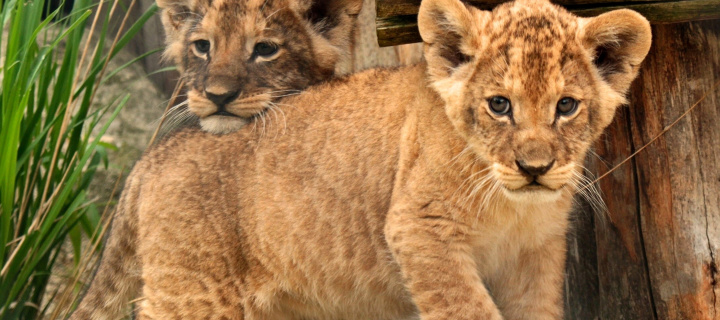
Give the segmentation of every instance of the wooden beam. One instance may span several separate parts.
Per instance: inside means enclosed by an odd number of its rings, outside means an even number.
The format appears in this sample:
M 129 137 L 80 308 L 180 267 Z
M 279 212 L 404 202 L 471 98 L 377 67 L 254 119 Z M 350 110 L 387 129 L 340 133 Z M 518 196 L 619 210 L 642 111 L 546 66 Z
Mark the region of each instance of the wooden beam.
M 642 14 L 653 24 L 662 24 L 693 21 L 720 19 L 720 0 L 693 0 L 652 2 L 641 0 L 624 1 L 625 5 L 607 5 L 607 0 L 563 0 L 556 2 L 565 6 L 572 12 L 580 16 L 591 17 L 605 12 L 622 8 L 632 9 Z M 377 27 L 378 45 L 383 46 L 390 46 L 421 41 L 417 28 L 417 14 L 420 2 L 419 0 L 377 0 Z M 490 9 L 496 5 L 506 1 L 496 0 L 472 0 L 467 1 L 483 9 Z
M 406 15 L 416 15 L 419 9 L 421 0 L 376 0 L 376 6 L 377 18 L 385 18 Z M 554 0 L 553 3 L 569 8 L 589 8 L 608 7 L 611 3 L 617 5 L 619 2 L 625 5 L 661 3 L 683 2 L 688 0 L 639 0 L 619 1 L 597 0 Z M 464 2 L 471 4 L 476 7 L 483 9 L 491 9 L 497 5 L 508 1 L 506 0 L 464 0 Z

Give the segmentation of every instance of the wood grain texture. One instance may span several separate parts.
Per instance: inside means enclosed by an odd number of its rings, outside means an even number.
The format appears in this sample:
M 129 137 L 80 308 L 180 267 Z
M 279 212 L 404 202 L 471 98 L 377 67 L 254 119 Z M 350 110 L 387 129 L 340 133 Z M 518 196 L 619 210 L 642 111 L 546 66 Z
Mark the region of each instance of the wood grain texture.
M 720 240 L 720 214 L 719 210 L 720 172 L 719 158 L 720 124 L 718 118 L 720 94 L 716 91 L 692 113 L 636 157 L 641 223 L 652 294 L 658 319 L 715 319 L 719 317 L 716 255 Z M 630 118 L 633 142 L 636 147 L 644 144 L 691 106 L 720 76 L 720 21 L 655 26 L 653 47 L 633 88 Z
M 633 163 L 629 162 L 598 182 L 603 198 L 607 206 L 607 211 L 594 211 L 596 219 L 594 228 L 597 248 L 599 299 L 599 315 L 601 319 L 655 319 L 640 225 L 640 218 L 638 208 L 638 194 Z M 606 130 L 604 135 L 596 145 L 595 154 L 589 157 L 588 166 L 591 172 L 596 172 L 598 176 L 603 174 L 632 154 L 634 150 L 628 124 L 630 110 L 626 107 L 619 109 L 613 122 Z
M 568 233 L 567 242 L 568 253 L 566 262 L 564 296 L 564 319 L 568 320 L 585 319 L 598 319 L 600 303 L 599 294 L 597 251 L 594 229 L 595 218 L 589 203 L 578 196 L 576 206 L 571 216 L 571 229 Z
M 409 16 L 400 16 L 382 19 L 378 19 L 376 24 L 377 30 L 377 42 L 380 47 L 394 46 L 394 45 L 410 43 L 421 42 L 422 40 L 419 33 L 417 25 L 417 18 L 414 14 Z
M 635 1 L 624 1 L 622 6 L 606 1 L 602 2 L 597 0 L 567 0 L 556 3 L 564 5 L 571 11 L 581 16 L 591 17 L 606 12 L 622 8 L 632 9 L 642 14 L 653 24 L 663 24 L 693 21 L 720 19 L 720 0 L 699 0 L 665 1 L 647 3 L 643 0 Z M 377 34 L 379 46 L 390 46 L 421 41 L 417 28 L 416 16 L 419 6 L 419 0 L 378 0 L 377 7 Z M 468 1 L 483 9 L 489 9 L 500 3 L 505 2 L 500 0 L 492 0 L 480 1 Z
M 377 17 L 381 18 L 405 15 L 412 15 L 417 14 L 421 0 L 377 0 Z M 553 2 L 566 7 L 578 7 L 606 6 L 611 3 L 619 3 L 606 0 L 559 0 Z M 465 2 L 483 9 L 489 9 L 507 0 L 467 0 Z M 672 0 L 663 0 L 659 1 L 653 0 L 632 0 L 621 2 L 625 4 L 646 3 L 653 3 L 672 2 Z
M 594 224 L 580 223 L 568 241 L 582 243 L 576 252 L 570 244 L 566 282 L 566 319 L 720 319 L 720 306 L 718 300 L 717 250 L 720 245 L 720 159 L 720 93 L 717 89 L 685 119 L 629 162 L 599 182 L 608 211 L 604 222 L 596 212 Z M 630 106 L 619 110 L 615 120 L 595 148 L 596 156 L 590 155 L 587 165 L 591 171 L 602 174 L 652 139 L 700 98 L 720 77 L 720 20 L 653 26 L 654 44 L 630 93 Z M 592 210 L 584 206 L 574 214 L 581 216 L 592 215 Z M 586 239 L 589 232 L 595 236 L 593 240 Z M 594 315 L 587 310 L 597 310 Z M 597 299 L 591 297 L 597 291 Z

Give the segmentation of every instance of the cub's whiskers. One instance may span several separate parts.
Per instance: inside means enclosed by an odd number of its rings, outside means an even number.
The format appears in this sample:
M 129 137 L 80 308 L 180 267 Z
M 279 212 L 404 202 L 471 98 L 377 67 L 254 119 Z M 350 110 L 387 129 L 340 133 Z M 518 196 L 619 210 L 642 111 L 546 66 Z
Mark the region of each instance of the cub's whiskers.
M 287 131 L 287 126 L 286 115 L 282 108 L 278 107 L 278 105 L 272 102 L 269 102 L 269 109 L 275 113 L 276 111 L 280 113 L 283 117 L 283 121 L 284 125 L 283 130 L 283 136 Z M 277 113 L 276 116 L 277 118 Z

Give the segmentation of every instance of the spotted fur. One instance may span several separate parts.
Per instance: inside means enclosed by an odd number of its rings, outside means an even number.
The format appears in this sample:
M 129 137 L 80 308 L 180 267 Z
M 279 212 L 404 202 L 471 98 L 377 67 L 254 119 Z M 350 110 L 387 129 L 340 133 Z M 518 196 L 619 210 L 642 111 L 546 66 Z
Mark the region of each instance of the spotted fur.
M 165 56 L 177 64 L 187 84 L 189 110 L 199 118 L 200 124 L 204 130 L 215 133 L 225 133 L 238 129 L 255 117 L 261 116 L 273 109 L 280 108 L 274 103 L 281 97 L 297 93 L 308 86 L 327 80 L 334 76 L 337 64 L 349 58 L 355 19 L 362 4 L 361 0 L 158 0 L 167 36 Z M 278 51 L 274 54 L 266 57 L 257 54 L 256 45 L 265 43 Z M 195 47 L 197 41 L 207 41 L 209 52 L 200 54 Z M 224 97 L 219 100 L 212 97 Z M 273 110 L 275 114 L 281 111 Z
M 229 319 L 561 319 L 565 240 L 572 197 L 579 187 L 575 176 L 587 150 L 611 120 L 649 49 L 651 36 L 648 21 L 634 11 L 618 10 L 593 18 L 580 18 L 542 0 L 518 0 L 484 12 L 454 0 L 423 0 L 418 19 L 427 62 L 406 68 L 370 70 L 313 87 L 282 102 L 288 104 L 286 123 L 268 122 L 267 131 L 286 131 L 270 139 L 249 126 L 223 136 L 195 130 L 184 130 L 152 149 L 136 166 L 122 202 L 137 215 L 138 255 L 142 260 L 143 297 L 140 319 L 210 318 Z M 578 99 L 578 109 L 559 115 L 558 103 L 565 97 Z M 498 114 L 490 101 L 503 96 L 513 105 L 509 112 Z

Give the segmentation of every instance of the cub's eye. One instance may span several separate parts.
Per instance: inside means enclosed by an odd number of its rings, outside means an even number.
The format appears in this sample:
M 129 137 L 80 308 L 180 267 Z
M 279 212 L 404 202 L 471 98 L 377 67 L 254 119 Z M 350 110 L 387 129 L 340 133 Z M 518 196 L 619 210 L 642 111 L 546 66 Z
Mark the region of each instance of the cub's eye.
M 256 44 L 255 44 L 252 55 L 255 56 L 267 57 L 271 56 L 277 52 L 278 51 L 278 47 L 276 44 L 267 42 L 260 42 Z
M 207 54 L 210 50 L 210 46 L 211 46 L 210 42 L 206 40 L 198 40 L 193 43 L 198 54 L 203 55 Z
M 560 116 L 568 116 L 573 114 L 577 111 L 578 107 L 578 102 L 574 99 L 569 97 L 565 97 L 561 99 L 560 99 L 557 104 L 557 114 Z
M 507 115 L 511 113 L 511 105 L 510 101 L 506 98 L 501 96 L 496 96 L 488 99 L 489 107 L 492 112 L 498 115 Z

